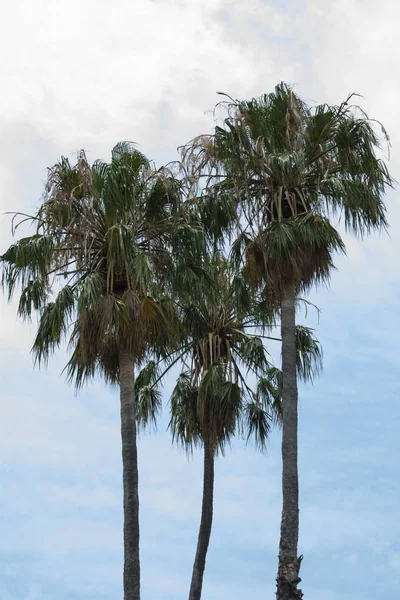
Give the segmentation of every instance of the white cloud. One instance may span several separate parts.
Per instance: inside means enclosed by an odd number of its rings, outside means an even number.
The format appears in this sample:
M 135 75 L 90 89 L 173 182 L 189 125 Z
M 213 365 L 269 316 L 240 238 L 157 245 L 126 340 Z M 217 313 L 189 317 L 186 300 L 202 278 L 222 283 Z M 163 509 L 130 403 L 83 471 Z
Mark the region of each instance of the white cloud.
M 258 0 L 245 8 L 238 2 L 153 2 L 144 0 L 139 4 L 121 0 L 114 3 L 112 8 L 105 2 L 73 2 L 57 7 L 48 0 L 39 3 L 34 9 L 29 2 L 19 2 L 10 7 L 7 25 L 2 32 L 2 43 L 7 50 L 3 71 L 10 94 L 0 100 L 0 106 L 8 121 L 26 118 L 66 148 L 84 144 L 94 153 L 108 151 L 110 143 L 121 137 L 132 137 L 147 148 L 166 143 L 172 148 L 197 132 L 195 128 L 205 124 L 204 111 L 211 108 L 216 100 L 215 92 L 220 89 L 235 94 L 252 93 L 261 86 L 273 84 L 280 69 L 290 78 L 296 66 L 280 54 L 277 45 L 265 40 L 265 32 L 275 33 L 282 19 L 276 10 Z M 262 29 L 254 36 L 252 45 L 247 43 L 248 36 L 237 37 L 245 23 L 251 32 L 256 10 L 258 15 L 257 23 Z M 168 127 L 161 130 L 157 114 L 162 104 L 169 113 Z M 27 50 L 30 54 L 29 71 L 26 67 Z M 260 50 L 263 54 L 263 61 L 255 61 Z M 227 22 L 222 11 L 234 18 Z M 19 19 L 23 10 L 24 20 Z

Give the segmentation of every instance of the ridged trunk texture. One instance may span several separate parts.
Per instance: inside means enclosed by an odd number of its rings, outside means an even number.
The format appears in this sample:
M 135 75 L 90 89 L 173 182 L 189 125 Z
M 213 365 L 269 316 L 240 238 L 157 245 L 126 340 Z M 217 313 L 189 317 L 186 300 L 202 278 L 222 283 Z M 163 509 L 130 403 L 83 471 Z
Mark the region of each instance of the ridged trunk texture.
M 197 548 L 193 568 L 191 584 L 189 595 L 189 600 L 200 600 L 202 591 L 203 577 L 205 568 L 206 556 L 209 544 L 212 525 L 213 513 L 214 475 L 214 447 L 206 437 L 204 443 L 204 461 L 203 488 L 202 509 Z
M 124 515 L 124 574 L 123 578 L 124 600 L 140 600 L 140 572 L 139 549 L 139 510 L 137 448 L 136 431 L 134 380 L 134 357 L 130 352 L 122 351 L 119 358 L 120 381 L 121 427 L 122 448 Z
M 300 600 L 303 596 L 302 591 L 297 587 L 300 581 L 299 573 L 301 560 L 298 556 L 299 514 L 298 458 L 298 400 L 296 358 L 297 354 L 296 347 L 295 300 L 296 300 L 295 287 L 289 287 L 281 301 L 282 368 L 283 378 L 283 391 L 282 398 L 283 412 L 282 435 L 282 490 L 283 500 L 279 552 L 279 563 L 277 581 L 277 600 Z

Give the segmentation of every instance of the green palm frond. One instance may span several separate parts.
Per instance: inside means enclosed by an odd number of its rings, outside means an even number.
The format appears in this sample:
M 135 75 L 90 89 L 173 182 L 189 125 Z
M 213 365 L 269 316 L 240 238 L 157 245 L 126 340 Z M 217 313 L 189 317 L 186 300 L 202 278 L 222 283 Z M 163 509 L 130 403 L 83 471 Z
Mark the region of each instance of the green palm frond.
M 296 332 L 297 364 L 297 372 L 299 377 L 304 381 L 313 381 L 314 378 L 319 375 L 322 370 L 322 360 L 323 356 L 321 344 L 316 338 L 312 329 L 304 326 L 296 325 Z
M 350 180 L 337 176 L 332 176 L 321 182 L 321 190 L 327 202 L 327 211 L 331 211 L 333 215 L 343 218 L 346 229 L 361 236 L 366 233 L 370 233 L 374 229 L 384 228 L 387 226 L 385 205 L 382 200 L 381 193 L 374 190 L 370 183 L 362 180 Z
M 273 366 L 269 365 L 264 375 L 258 378 L 255 398 L 248 402 L 245 408 L 244 415 L 244 421 L 247 432 L 247 442 L 253 437 L 258 450 L 265 451 L 270 431 L 272 426 L 280 425 L 282 420 L 282 400 L 283 378 L 281 370 Z
M 1 286 L 8 291 L 8 298 L 11 299 L 18 285 L 25 289 L 32 280 L 41 279 L 45 278 L 52 262 L 55 249 L 55 241 L 52 236 L 36 234 L 30 237 L 20 239 L 17 243 L 13 244 L 9 248 L 4 254 L 0 256 L 0 262 L 2 269 Z
M 46 304 L 40 317 L 38 330 L 34 342 L 32 350 L 35 359 L 40 363 L 48 360 L 49 356 L 54 350 L 58 348 L 63 339 L 67 335 L 68 327 L 74 313 L 75 303 L 75 298 L 74 293 L 71 287 L 66 284 L 57 295 L 54 301 Z
M 94 310 L 103 296 L 104 292 L 104 280 L 99 272 L 93 271 L 95 272 L 90 272 L 79 280 L 76 284 L 75 288 L 77 292 L 77 307 L 79 313 L 85 310 Z
M 171 397 L 171 417 L 169 425 L 172 432 L 173 440 L 177 441 L 188 453 L 192 452 L 194 447 L 201 443 L 202 437 L 201 427 L 197 417 L 198 389 L 191 381 L 191 376 L 189 372 L 183 372 L 179 376 Z
M 255 402 L 248 402 L 245 407 L 245 412 L 244 419 L 247 432 L 247 442 L 253 437 L 256 447 L 261 451 L 265 450 L 271 428 L 271 416 L 269 412 L 264 409 L 261 405 Z
M 220 243 L 224 241 L 226 234 L 232 230 L 237 221 L 237 200 L 228 187 L 223 183 L 216 185 L 199 197 L 197 204 L 201 221 L 203 225 L 205 233 L 211 245 L 211 248 L 215 251 Z
M 136 404 L 136 411 L 138 426 L 144 428 L 151 424 L 156 425 L 157 418 L 161 408 L 161 391 L 156 385 L 160 375 L 160 370 L 157 364 L 154 360 L 150 360 L 142 369 L 136 378 L 135 384 Z
M 26 286 L 21 291 L 18 307 L 18 315 L 23 319 L 30 319 L 34 311 L 39 311 L 46 303 L 48 295 L 48 287 L 46 283 L 46 280 L 41 277 L 36 277 L 28 282 Z M 13 289 L 14 285 L 9 285 L 9 290 Z
M 269 365 L 265 348 L 262 339 L 256 335 L 247 335 L 242 337 L 241 341 L 235 349 L 235 351 L 240 361 L 247 367 L 247 372 L 252 371 L 259 375 L 265 372 L 265 371 Z

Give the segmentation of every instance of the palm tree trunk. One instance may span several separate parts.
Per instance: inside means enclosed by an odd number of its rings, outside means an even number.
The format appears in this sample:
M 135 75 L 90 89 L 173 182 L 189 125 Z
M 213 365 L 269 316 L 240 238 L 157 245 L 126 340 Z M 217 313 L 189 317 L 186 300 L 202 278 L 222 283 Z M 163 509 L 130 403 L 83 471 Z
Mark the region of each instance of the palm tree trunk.
M 289 286 L 281 302 L 282 369 L 283 377 L 283 387 L 282 400 L 283 412 L 282 435 L 282 462 L 283 466 L 282 483 L 283 504 L 281 522 L 279 553 L 279 563 L 277 581 L 277 600 L 300 600 L 303 596 L 302 591 L 296 587 L 301 580 L 299 576 L 300 565 L 302 557 L 298 558 L 299 511 L 298 492 L 298 467 L 297 463 L 298 443 L 297 438 L 298 430 L 298 398 L 296 364 L 295 291 L 294 286 Z
M 205 566 L 207 552 L 211 533 L 213 513 L 214 475 L 214 447 L 206 435 L 204 442 L 204 461 L 203 488 L 202 509 L 196 554 L 193 568 L 191 584 L 189 595 L 189 600 L 200 600 L 202 591 L 203 577 Z
M 134 357 L 130 352 L 120 351 L 119 363 L 121 418 L 121 427 L 123 474 L 124 520 L 124 600 L 140 600 L 140 573 L 139 550 L 139 512 L 138 477 L 135 405 L 134 382 Z

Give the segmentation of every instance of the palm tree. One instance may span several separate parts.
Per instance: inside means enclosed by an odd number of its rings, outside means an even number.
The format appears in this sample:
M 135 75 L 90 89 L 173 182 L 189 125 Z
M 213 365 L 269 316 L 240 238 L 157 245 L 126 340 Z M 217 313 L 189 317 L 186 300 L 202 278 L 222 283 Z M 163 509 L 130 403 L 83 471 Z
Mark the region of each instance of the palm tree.
M 156 171 L 148 159 L 130 143 L 120 143 L 113 149 L 111 163 L 97 161 L 90 166 L 83 151 L 73 166 L 65 157 L 49 169 L 44 202 L 35 216 L 21 216 L 21 221 L 27 221 L 36 226 L 36 234 L 16 241 L 1 257 L 2 281 L 11 299 L 19 283 L 22 287 L 18 310 L 20 317 L 30 318 L 36 310 L 39 314 L 39 326 L 33 346 L 34 357 L 40 364 L 67 339 L 71 349 L 71 357 L 67 367 L 68 376 L 78 387 L 98 373 L 111 383 L 119 385 L 120 395 L 123 478 L 124 533 L 124 600 L 139 600 L 140 594 L 138 464 L 137 459 L 134 370 L 160 340 L 166 339 L 171 308 L 167 275 L 172 271 L 171 244 L 186 244 L 191 234 L 185 230 L 185 216 L 180 207 L 179 185 L 164 170 Z M 193 227 L 192 243 L 199 232 Z
M 203 447 L 204 460 L 201 520 L 188 600 L 200 600 L 207 553 L 210 539 L 213 515 L 214 477 L 214 462 L 218 452 L 224 453 L 226 446 L 237 432 L 253 438 L 260 449 L 265 448 L 271 423 L 279 421 L 281 412 L 281 372 L 269 363 L 264 347 L 262 334 L 255 335 L 250 331 L 256 326 L 261 330 L 272 324 L 272 315 L 267 323 L 261 323 L 257 316 L 260 310 L 242 274 L 234 271 L 226 260 L 217 252 L 210 257 L 204 270 L 205 278 L 197 280 L 197 287 L 188 288 L 186 294 L 181 288 L 178 300 L 178 310 L 184 327 L 182 331 L 182 342 L 173 361 L 182 360 L 183 368 L 172 394 L 170 426 L 175 440 L 190 453 L 198 445 Z M 146 366 L 138 377 L 140 419 L 146 422 L 158 410 L 160 397 L 154 392 L 163 376 L 152 362 Z M 298 366 L 307 379 L 317 372 L 321 362 L 320 346 L 309 329 L 298 327 Z M 248 384 L 248 374 L 256 378 L 254 387 Z
M 279 372 L 268 363 L 261 338 L 246 332 L 245 320 L 250 316 L 248 302 L 243 302 L 246 291 L 243 277 L 235 276 L 224 259 L 216 256 L 208 271 L 211 281 L 207 286 L 203 280 L 201 294 L 198 289 L 182 300 L 181 311 L 185 327 L 186 341 L 183 358 L 184 366 L 171 396 L 171 419 L 170 424 L 174 438 L 190 452 L 194 446 L 202 445 L 204 455 L 203 488 L 201 518 L 188 600 L 200 600 L 207 552 L 212 528 L 214 485 L 214 462 L 218 451 L 222 452 L 238 430 L 247 429 L 248 434 L 253 433 L 260 448 L 265 445 L 270 427 L 271 420 L 279 415 Z M 255 393 L 247 383 L 243 368 L 255 374 L 260 379 Z
M 213 136 L 201 136 L 185 147 L 184 158 L 200 179 L 204 175 L 207 198 L 224 198 L 218 203 L 231 211 L 230 197 L 236 205 L 236 222 L 229 220 L 229 227 L 236 225 L 238 234 L 232 248 L 232 256 L 238 263 L 245 262 L 247 278 L 257 290 L 263 289 L 269 304 L 280 306 L 281 322 L 283 391 L 282 459 L 283 465 L 282 485 L 283 499 L 277 585 L 277 600 L 297 600 L 303 596 L 298 588 L 300 563 L 298 548 L 299 521 L 297 447 L 298 396 L 296 370 L 296 342 L 295 303 L 299 292 L 308 290 L 314 284 L 328 281 L 333 265 L 333 253 L 345 251 L 344 243 L 330 220 L 336 216 L 343 219 L 345 228 L 359 235 L 387 227 L 383 194 L 392 181 L 384 163 L 377 155 L 380 140 L 374 130 L 374 124 L 362 110 L 350 104 L 352 96 L 338 106 L 322 105 L 310 108 L 284 83 L 276 87 L 274 92 L 249 101 L 236 101 L 230 98 L 225 104 L 227 115 L 222 126 L 216 126 Z

